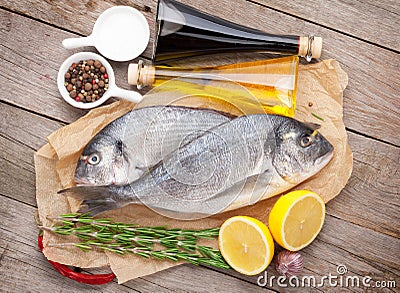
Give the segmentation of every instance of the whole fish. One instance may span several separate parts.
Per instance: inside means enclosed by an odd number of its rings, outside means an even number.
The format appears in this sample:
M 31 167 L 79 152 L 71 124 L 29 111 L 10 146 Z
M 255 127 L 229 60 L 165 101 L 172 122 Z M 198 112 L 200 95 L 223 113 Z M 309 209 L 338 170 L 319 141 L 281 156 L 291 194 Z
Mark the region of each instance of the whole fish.
M 318 125 L 299 122 L 294 119 L 282 116 L 261 114 L 255 114 L 236 118 L 213 128 L 167 155 L 164 159 L 144 173 L 138 180 L 122 186 L 78 186 L 60 192 L 70 191 L 76 197 L 83 199 L 80 212 L 88 212 L 94 215 L 106 211 L 122 207 L 132 203 L 143 204 L 167 216 L 182 219 L 192 219 L 211 215 L 241 205 L 254 203 L 259 200 L 285 191 L 314 175 L 328 163 L 333 155 L 333 146 L 316 130 Z
M 199 135 L 204 131 L 230 120 L 229 115 L 224 113 L 211 110 L 190 108 L 175 106 L 154 106 L 139 109 L 135 109 L 112 122 L 99 132 L 85 147 L 78 162 L 75 172 L 75 181 L 81 185 L 109 185 L 113 184 L 120 185 L 129 183 L 137 179 L 151 166 L 155 165 L 167 154 Z

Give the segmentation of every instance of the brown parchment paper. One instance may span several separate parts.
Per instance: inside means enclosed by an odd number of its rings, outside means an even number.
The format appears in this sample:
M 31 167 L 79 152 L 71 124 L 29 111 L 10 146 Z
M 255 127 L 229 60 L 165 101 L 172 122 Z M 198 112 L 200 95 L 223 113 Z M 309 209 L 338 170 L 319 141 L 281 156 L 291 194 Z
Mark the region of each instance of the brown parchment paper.
M 321 195 L 326 202 L 337 196 L 347 183 L 352 171 L 352 153 L 349 147 L 343 121 L 343 93 L 348 81 L 347 75 L 335 60 L 326 60 L 315 64 L 300 66 L 298 83 L 296 119 L 321 124 L 320 132 L 334 145 L 334 157 L 328 165 L 315 176 L 299 185 L 294 189 L 309 189 Z M 49 226 L 53 223 L 48 219 L 64 213 L 76 211 L 79 204 L 76 200 L 57 194 L 59 190 L 73 185 L 73 176 L 76 163 L 83 148 L 97 132 L 110 122 L 134 108 L 134 104 L 122 100 L 93 110 L 75 122 L 56 131 L 48 137 L 48 143 L 35 154 L 36 183 L 37 185 L 36 194 L 40 218 L 45 226 Z M 49 247 L 48 243 L 64 243 L 73 242 L 74 238 L 69 239 L 44 232 L 44 254 L 49 260 L 84 268 L 109 266 L 116 275 L 120 284 L 136 277 L 147 275 L 180 264 L 166 261 L 150 260 L 131 255 L 121 256 L 112 253 L 95 251 L 85 252 L 73 247 Z M 269 212 L 279 196 L 261 201 L 253 205 L 230 211 L 204 219 L 192 221 L 180 221 L 164 217 L 143 206 L 132 205 L 100 215 L 118 221 L 149 226 L 166 225 L 170 227 L 189 228 L 199 229 L 220 226 L 225 219 L 235 215 L 248 215 L 267 223 Z M 184 105 L 214 108 L 218 110 L 235 112 L 224 104 L 213 101 L 200 102 L 195 100 L 184 100 Z M 205 240 L 204 244 L 216 247 L 216 241 Z M 318 119 L 311 114 L 314 113 L 323 118 L 324 122 Z

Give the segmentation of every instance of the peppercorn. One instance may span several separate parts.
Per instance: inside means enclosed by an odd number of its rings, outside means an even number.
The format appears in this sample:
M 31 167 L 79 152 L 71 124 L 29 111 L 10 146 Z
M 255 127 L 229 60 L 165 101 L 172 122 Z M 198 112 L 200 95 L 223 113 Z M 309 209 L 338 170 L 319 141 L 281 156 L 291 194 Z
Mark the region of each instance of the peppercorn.
M 97 68 L 101 68 L 102 65 L 100 61 L 98 60 L 97 59 L 94 63 L 94 67 Z
M 86 91 L 88 91 L 92 89 L 92 84 L 90 83 L 86 83 L 85 86 L 84 85 Z
M 74 99 L 75 101 L 84 103 L 88 102 L 92 102 L 101 98 L 109 87 L 108 80 L 107 69 L 103 66 L 99 60 L 83 60 L 72 64 L 64 75 L 65 79 L 64 85 L 69 93 L 70 97 Z

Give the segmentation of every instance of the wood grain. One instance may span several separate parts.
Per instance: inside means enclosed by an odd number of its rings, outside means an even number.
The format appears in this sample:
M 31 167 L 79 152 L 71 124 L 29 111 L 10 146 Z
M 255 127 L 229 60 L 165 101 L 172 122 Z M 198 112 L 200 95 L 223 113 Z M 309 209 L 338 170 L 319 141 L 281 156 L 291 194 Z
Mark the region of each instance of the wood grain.
M 395 237 L 400 238 L 400 217 L 399 210 L 400 200 L 399 196 L 400 192 L 400 148 L 393 147 L 378 141 L 348 132 L 349 139 L 349 143 L 353 152 L 354 158 L 353 174 L 350 179 L 345 188 L 337 198 L 328 204 L 326 213 L 345 220 Z
M 227 276 L 221 273 L 216 273 L 204 267 L 184 266 L 165 271 L 155 275 L 136 279 L 119 286 L 114 282 L 100 287 L 81 284 L 59 275 L 47 262 L 36 246 L 38 231 L 33 216 L 35 208 L 0 195 L 0 247 L 3 251 L 0 263 L 0 276 L 4 277 L 0 283 L 0 290 L 15 292 L 48 292 L 55 286 L 59 288 L 68 287 L 71 292 L 88 292 L 92 290 L 96 292 L 126 292 L 134 290 L 134 292 L 163 292 L 180 291 L 188 282 L 192 283 L 191 291 L 208 293 L 210 289 L 227 288 L 217 291 L 224 292 L 259 292 L 259 287 L 239 279 Z M 35 282 L 30 281 L 35 275 Z M 267 293 L 269 290 L 262 291 Z
M 392 236 L 399 237 L 399 214 L 398 216 L 400 185 L 398 175 L 400 171 L 399 163 L 400 149 L 362 136 L 349 133 L 349 140 L 355 156 L 353 175 L 348 184 L 339 196 L 328 205 L 328 214 Z M 6 163 L 0 171 L 9 175 L 0 177 L 0 193 L 30 204 L 35 204 L 34 192 L 35 188 L 35 182 L 33 160 L 33 152 L 46 142 L 44 138 L 52 132 L 61 127 L 61 124 L 28 112 L 0 103 L 1 124 L 7 126 L 0 128 L 0 142 L 3 146 L 0 151 L 0 159 Z M 14 177 L 16 180 L 8 180 L 9 176 Z M 371 204 L 376 208 L 369 211 Z M 382 210 L 386 211 L 383 215 Z
M 394 277 L 399 274 L 395 255 L 387 256 L 386 250 L 394 249 L 400 245 L 398 233 L 398 221 L 389 221 L 396 218 L 396 208 L 392 208 L 380 197 L 389 193 L 390 187 L 375 180 L 369 180 L 376 172 L 376 168 L 370 168 L 360 171 L 366 164 L 355 161 L 354 171 L 363 176 L 350 183 L 339 197 L 328 204 L 328 215 L 324 229 L 318 239 L 319 246 L 312 245 L 304 250 L 306 263 L 304 274 L 322 277 L 324 272 L 335 272 L 336 265 L 343 263 L 350 266 L 352 272 L 359 274 L 372 273 L 379 278 L 386 276 Z M 34 174 L 25 173 L 18 168 L 14 170 L 9 165 L 1 165 L 1 172 L 9 174 L 18 181 L 2 179 L 0 183 L 6 187 L 1 192 L 6 203 L 1 205 L 7 210 L 0 212 L 3 217 L 0 222 L 5 222 L 7 218 L 14 218 L 13 224 L 7 229 L 11 231 L 18 231 L 15 239 L 10 240 L 32 245 L 35 241 L 36 234 L 32 216 L 27 212 L 22 213 L 17 211 L 26 209 L 32 213 L 35 202 Z M 11 106 L 0 103 L 0 111 L 1 117 L 12 117 L 6 127 L 1 130 L 1 141 L 10 145 L 0 149 L 4 151 L 8 149 L 22 153 L 26 153 L 25 157 L 31 157 L 35 148 L 45 142 L 44 137 L 62 125 L 57 122 L 50 120 Z M 391 171 L 398 167 L 391 156 L 398 157 L 398 148 L 350 133 L 350 142 L 355 148 L 355 155 L 362 158 L 362 151 L 366 149 L 375 148 L 377 152 L 370 151 L 374 156 L 368 158 L 373 162 L 381 162 Z M 182 276 L 190 270 L 190 275 L 196 275 L 191 268 L 182 267 L 141 278 L 153 284 L 171 289 L 181 288 L 188 281 Z M 236 279 L 256 284 L 257 277 L 245 277 L 234 272 L 220 271 L 222 279 L 228 278 L 231 282 Z M 29 160 L 25 165 L 18 163 L 16 158 L 15 166 L 23 165 L 27 169 L 33 170 L 33 161 Z M 0 159 L 12 160 L 13 153 L 2 152 Z M 388 158 L 379 160 L 379 150 L 384 150 Z M 206 274 L 202 271 L 207 269 L 202 268 L 199 279 L 205 274 L 207 278 L 214 275 L 211 271 Z M 137 288 L 138 279 L 127 283 L 127 285 Z M 268 270 L 268 274 L 277 275 L 276 271 L 271 265 Z M 372 200 L 376 211 L 369 211 L 368 204 Z M 387 173 L 386 179 L 390 181 L 394 173 Z M 29 225 L 21 225 L 24 219 L 29 219 Z M 28 180 L 20 180 L 18 176 L 25 177 L 32 178 Z M 24 194 L 13 192 L 16 190 L 25 190 Z M 363 250 L 359 249 L 357 243 L 363 243 Z M 199 285 L 198 290 L 204 291 L 205 287 Z M 387 215 L 382 215 L 381 210 L 386 210 Z M 14 122 L 23 120 L 22 125 Z M 18 141 L 10 137 L 14 134 Z M 23 202 L 31 206 L 24 207 Z M 275 283 L 274 289 L 279 290 Z M 399 188 L 395 183 L 393 188 Z M 358 224 L 352 224 L 346 221 L 354 222 Z M 13 198 L 19 201 L 14 203 Z M 375 190 L 371 195 L 370 190 Z M 359 272 L 356 267 L 361 267 Z M 364 203 L 360 207 L 359 202 Z M 18 207 L 12 207 L 13 203 Z M 244 285 L 240 282 L 238 286 Z M 396 197 L 391 200 L 396 201 Z
M 311 0 L 306 2 L 297 0 L 292 1 L 272 0 L 255 0 L 255 2 L 288 14 L 296 16 L 307 21 L 311 21 L 327 27 L 332 28 L 341 32 L 393 50 L 400 51 L 400 32 L 397 28 L 400 27 L 400 7 L 396 1 L 355 1 L 341 0 L 325 1 Z
M 400 84 L 398 77 L 398 69 L 400 65 L 400 59 L 399 54 L 384 50 L 371 44 L 350 37 L 314 24 L 300 21 L 294 17 L 242 0 L 227 3 L 213 2 L 205 4 L 205 0 L 201 0 L 191 4 L 195 7 L 225 18 L 245 25 L 249 24 L 247 19 L 240 12 L 245 11 L 252 15 L 252 26 L 259 29 L 269 28 L 271 33 L 290 33 L 307 34 L 312 32 L 325 38 L 322 59 L 333 58 L 337 59 L 349 75 L 349 85 L 345 93 L 345 123 L 353 130 L 400 146 L 400 137 L 395 135 L 400 115 L 400 101 L 397 97 Z M 7 76 L 1 75 L 0 79 L 5 95 L 2 99 L 6 100 L 52 117 L 59 117 L 64 121 L 70 122 L 83 113 L 64 104 L 60 98 L 55 83 L 58 66 L 71 53 L 61 47 L 61 40 L 73 35 L 34 21 L 2 11 L 3 27 L 1 34 L 4 66 L 13 68 Z M 115 68 L 118 83 L 123 87 L 129 88 L 126 84 L 126 73 L 127 63 L 112 64 Z M 42 53 L 46 51 L 46 56 L 36 58 L 47 73 L 38 71 L 37 64 L 32 64 L 25 56 L 38 56 L 38 48 L 43 48 Z M 29 85 L 30 95 L 36 99 L 38 103 L 32 104 L 19 98 L 27 93 L 25 85 Z M 64 23 L 57 23 L 57 16 L 52 17 L 54 13 L 51 9 L 38 17 L 47 17 L 52 24 L 59 25 Z M 66 24 L 67 29 L 84 30 L 79 24 L 81 20 L 75 25 L 75 15 L 71 15 L 71 23 Z M 73 0 L 60 4 L 67 12 L 71 9 L 70 5 L 75 5 Z M 95 21 L 97 15 L 89 13 L 85 22 Z M 19 64 L 21 57 L 16 56 L 22 56 L 24 66 L 14 66 Z M 16 43 L 25 44 L 20 46 L 12 45 Z M 8 8 L 14 9 L 11 2 Z M 46 64 L 45 58 L 49 60 L 50 64 Z M 15 84 L 11 89 L 9 84 Z M 47 74 L 48 78 L 42 79 Z
M 0 173 L 0 193 L 31 205 L 36 205 L 35 195 L 35 174 L 33 158 L 34 152 L 46 143 L 46 137 L 54 131 L 62 126 L 62 124 L 2 103 L 0 103 L 0 162 L 1 166 Z
M 400 113 L 399 91 L 400 45 L 400 7 L 397 0 L 373 1 L 332 0 L 328 3 L 315 0 L 309 2 L 273 0 L 199 1 L 179 0 L 199 9 L 232 21 L 273 33 L 307 34 L 311 32 L 324 38 L 322 59 L 335 58 L 349 75 L 349 85 L 345 91 L 344 120 L 349 130 L 349 142 L 354 153 L 354 170 L 349 182 L 340 195 L 328 204 L 326 224 L 314 243 L 302 251 L 305 264 L 304 275 L 322 276 L 335 273 L 338 265 L 343 263 L 348 269 L 347 275 L 370 276 L 375 280 L 395 280 L 400 285 L 400 267 L 398 261 L 400 249 L 400 196 L 400 139 L 398 132 Z M 48 263 L 36 247 L 37 229 L 33 217 L 36 205 L 33 152 L 46 142 L 45 137 L 56 129 L 82 116 L 86 112 L 69 107 L 59 95 L 55 82 L 59 66 L 73 51 L 62 49 L 61 42 L 64 38 L 90 34 L 97 16 L 107 8 L 116 5 L 128 5 L 139 9 L 148 20 L 151 31 L 151 42 L 154 36 L 154 27 L 156 0 L 58 1 L 28 0 L 24 1 L 1 1 L 0 14 L 0 86 L 0 210 L 0 292 L 48 292 L 60 290 L 71 292 L 209 292 L 280 291 L 289 292 L 337 292 L 338 288 L 326 286 L 322 288 L 281 288 L 275 284 L 271 289 L 256 286 L 258 276 L 248 277 L 235 272 L 188 265 L 177 267 L 119 285 L 115 282 L 101 287 L 83 285 L 61 276 Z M 200 60 L 200 64 L 219 62 L 238 62 L 264 55 L 232 54 Z M 127 63 L 111 62 L 116 74 L 118 86 L 131 88 L 126 82 Z M 340 292 L 396 292 L 396 289 L 356 288 L 339 288 Z M 267 271 L 269 275 L 279 276 L 272 264 Z M 148 59 L 152 48 L 151 43 L 142 56 Z

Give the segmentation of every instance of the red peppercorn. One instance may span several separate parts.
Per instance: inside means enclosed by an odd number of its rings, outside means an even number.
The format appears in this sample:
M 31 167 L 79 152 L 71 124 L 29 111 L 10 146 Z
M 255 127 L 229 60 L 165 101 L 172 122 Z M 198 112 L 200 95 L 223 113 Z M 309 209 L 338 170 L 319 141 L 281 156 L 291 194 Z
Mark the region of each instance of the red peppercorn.
M 80 97 L 77 96 L 75 99 L 78 103 L 80 101 Z
M 72 63 L 71 67 L 74 69 L 75 69 L 77 65 L 75 64 L 77 63 Z
M 96 80 L 94 78 L 92 81 L 93 86 L 96 82 Z
M 107 79 L 108 78 L 108 74 L 104 74 L 104 78 Z

